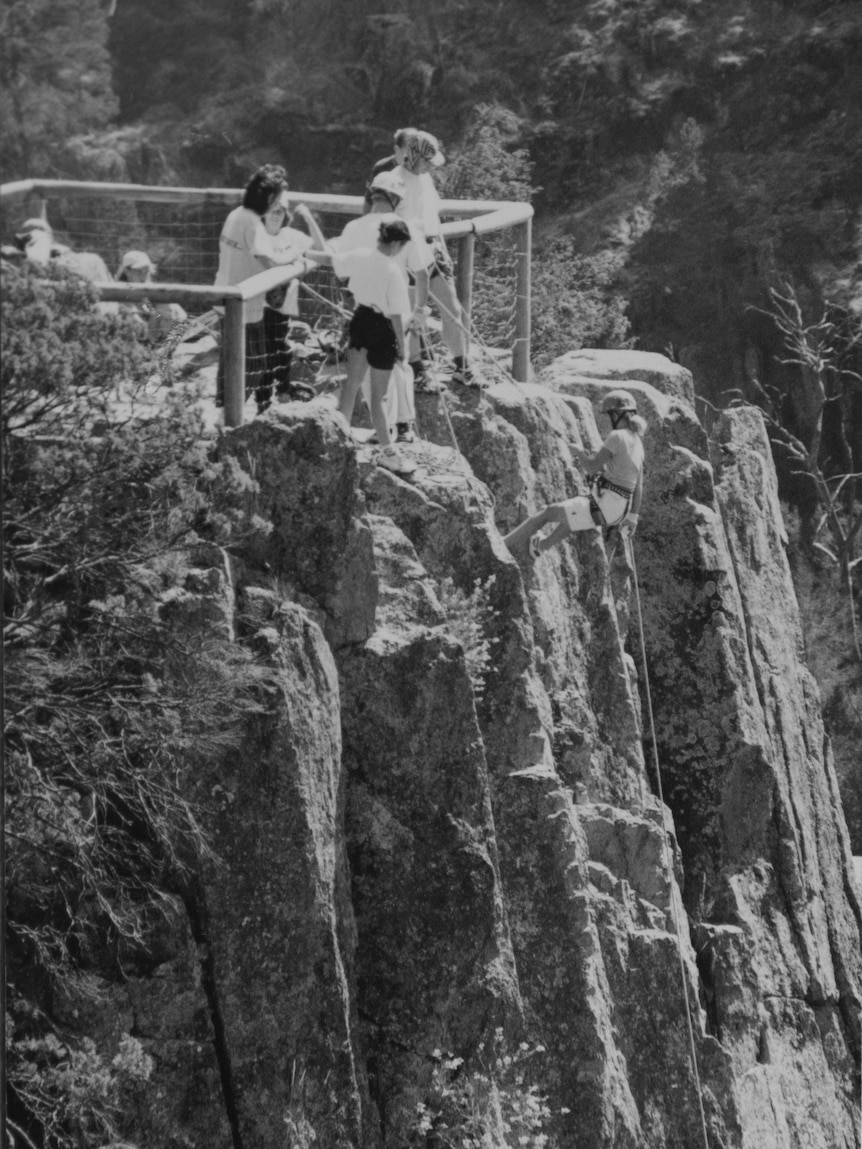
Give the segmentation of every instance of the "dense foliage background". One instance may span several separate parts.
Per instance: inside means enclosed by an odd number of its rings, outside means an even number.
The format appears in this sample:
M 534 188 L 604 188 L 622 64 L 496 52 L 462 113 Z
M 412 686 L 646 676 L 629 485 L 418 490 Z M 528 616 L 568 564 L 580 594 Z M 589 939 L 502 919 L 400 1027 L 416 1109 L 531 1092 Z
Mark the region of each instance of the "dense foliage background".
M 411 121 L 440 135 L 450 161 L 440 174 L 445 194 L 531 199 L 536 207 L 533 326 L 536 365 L 579 346 L 631 346 L 663 352 L 692 369 L 705 422 L 713 407 L 743 400 L 761 405 L 772 428 L 810 663 L 820 682 L 855 852 L 862 855 L 862 686 L 858 636 L 862 450 L 862 68 L 862 6 L 850 0 L 404 0 L 0 0 L 0 130 L 4 181 L 34 176 L 239 187 L 261 161 L 285 162 L 295 188 L 358 194 L 373 161 L 389 151 L 392 130 Z M 206 538 L 225 542 L 241 520 L 243 476 L 215 476 L 185 412 L 99 436 L 68 437 L 69 418 L 91 422 L 118 379 L 144 382 L 151 370 L 132 331 L 95 313 L 89 289 L 68 274 L 26 274 L 3 267 L 4 590 L 10 999 L 7 1041 L 12 1117 L 36 1144 L 101 1145 L 149 1069 L 133 1040 L 109 1063 L 93 1047 L 63 1045 L 38 1002 L 86 997 L 89 975 L 143 960 L 152 921 L 187 893 L 188 867 L 206 851 L 194 815 L 163 782 L 179 763 L 230 742 L 232 727 L 254 708 L 259 672 L 235 645 L 190 650 L 170 639 L 160 612 L 159 594 L 181 581 L 189 547 Z M 476 313 L 493 329 L 494 284 L 478 283 Z M 240 501 L 220 510 L 212 503 L 215 478 Z M 39 446 L 22 447 L 21 429 L 37 429 Z
M 745 400 L 762 406 L 773 433 L 811 664 L 821 685 L 855 851 L 862 854 L 862 675 L 854 620 L 859 613 L 862 438 L 862 6 L 852 0 L 449 0 L 3 0 L 0 4 L 0 124 L 5 180 L 37 176 L 239 187 L 261 161 L 285 162 L 296 189 L 359 193 L 373 161 L 389 151 L 392 130 L 411 121 L 440 135 L 450 161 L 440 175 L 445 194 L 531 198 L 535 206 L 534 359 L 538 366 L 574 346 L 633 346 L 665 353 L 692 369 L 706 423 L 712 407 Z M 144 556 L 181 553 L 186 532 L 225 528 L 202 512 L 207 465 L 194 452 L 194 427 L 151 427 L 153 449 L 145 465 L 121 433 L 85 451 L 50 444 L 37 453 L 6 449 L 7 708 L 11 720 L 12 970 L 28 968 L 37 953 L 48 979 L 76 964 L 104 922 L 133 949 L 149 894 L 179 887 L 183 851 L 199 848 L 191 811 L 153 808 L 145 789 L 173 761 L 175 729 L 225 703 L 222 695 L 172 698 L 166 711 L 154 686 L 172 660 L 191 656 L 166 646 L 145 587 L 134 589 Z M 82 377 L 93 394 L 147 369 L 129 332 L 105 327 L 80 283 L 4 273 L 4 447 L 21 420 L 36 420 L 48 434 L 58 400 L 67 418 Z M 29 1103 L 58 1111 L 81 1143 L 111 1115 L 111 1098 L 146 1070 L 130 1047 L 122 1066 L 83 1065 L 83 1081 L 99 1080 L 105 1105 L 85 1096 L 73 1114 L 58 1081 L 77 1082 L 75 1067 L 39 1078 L 50 1094 Z M 65 1065 L 45 1026 L 26 1012 L 26 978 L 13 1005 L 13 1074 Z M 58 851 L 73 859 L 74 895 L 43 882 L 32 853 Z M 59 766 L 56 701 L 75 696 L 73 746 Z M 124 691 L 102 712 L 96 685 L 109 679 Z M 493 291 L 477 284 L 476 307 L 491 326 Z M 37 795 L 41 828 L 16 826 Z M 120 768 L 131 738 L 142 771 Z M 250 703 L 242 687 L 226 712 L 239 716 Z M 118 629 L 118 602 L 132 621 Z M 30 853 L 16 854 L 19 830 Z

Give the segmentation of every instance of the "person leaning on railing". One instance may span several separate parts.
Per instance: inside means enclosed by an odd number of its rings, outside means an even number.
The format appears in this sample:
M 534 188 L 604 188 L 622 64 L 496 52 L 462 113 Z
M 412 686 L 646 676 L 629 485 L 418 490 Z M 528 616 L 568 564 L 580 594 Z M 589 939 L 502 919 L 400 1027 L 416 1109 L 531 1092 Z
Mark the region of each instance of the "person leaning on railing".
M 472 386 L 476 384 L 467 360 L 467 340 L 462 309 L 456 291 L 453 263 L 441 232 L 441 201 L 430 172 L 445 163 L 445 157 L 436 138 L 431 133 L 413 128 L 404 128 L 394 132 L 394 154 L 375 163 L 370 183 L 381 172 L 389 170 L 397 172 L 405 188 L 405 193 L 396 209 L 397 214 L 406 221 L 416 224 L 423 232 L 433 254 L 433 262 L 430 272 L 429 294 L 437 303 L 441 312 L 443 340 L 454 362 L 453 382 Z M 413 359 L 411 363 L 417 384 L 421 386 L 424 366 L 421 360 Z
M 219 264 L 215 280 L 215 286 L 234 286 L 268 268 L 292 263 L 301 253 L 292 248 L 279 248 L 274 236 L 269 234 L 264 223 L 264 215 L 288 193 L 287 173 L 281 165 L 267 164 L 258 169 L 246 185 L 241 205 L 228 214 L 219 239 Z M 246 345 L 245 368 L 246 392 L 259 389 L 265 380 L 267 363 L 267 344 L 264 317 L 264 299 L 262 295 L 246 303 Z M 223 340 L 217 377 L 216 406 L 224 406 L 224 344 Z M 320 235 L 319 246 L 324 243 Z
M 263 376 L 255 393 L 259 415 L 271 405 L 273 390 L 278 398 L 310 400 L 315 394 L 314 388 L 300 382 L 292 382 L 290 374 L 292 359 L 288 338 L 292 322 L 299 317 L 298 280 L 294 279 L 290 283 L 270 290 L 265 297 L 264 328 L 266 359 Z M 326 242 L 316 221 L 305 204 L 298 205 L 295 214 L 304 220 L 309 228 L 310 235 L 293 227 L 293 218 L 286 193 L 282 192 L 262 217 L 265 228 L 279 254 L 289 254 L 291 260 L 295 260 L 311 249 L 321 250 Z

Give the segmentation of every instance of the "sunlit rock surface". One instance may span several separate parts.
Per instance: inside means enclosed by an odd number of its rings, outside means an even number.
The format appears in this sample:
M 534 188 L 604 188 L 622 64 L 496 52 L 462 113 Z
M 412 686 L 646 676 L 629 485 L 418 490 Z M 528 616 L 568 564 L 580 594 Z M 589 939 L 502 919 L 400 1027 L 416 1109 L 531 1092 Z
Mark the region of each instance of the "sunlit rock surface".
M 418 472 L 410 483 L 375 468 L 325 403 L 287 404 L 222 437 L 219 450 L 235 454 L 259 481 L 255 510 L 274 524 L 266 542 L 193 585 L 201 607 L 184 602 L 183 625 L 224 625 L 277 669 L 277 684 L 235 754 L 205 766 L 190 797 L 208 797 L 209 832 L 219 859 L 187 901 L 196 943 L 183 960 L 199 1011 L 160 1028 L 164 985 L 135 984 L 160 1082 L 184 1034 L 202 1051 L 187 1061 L 197 1084 L 166 1100 L 175 1128 L 141 1115 L 141 1143 L 267 1149 L 296 1144 L 392 1147 L 421 1143 L 416 1106 L 439 1104 L 439 1056 L 464 1058 L 462 1079 L 487 1062 L 487 1049 L 538 1045 L 527 1080 L 548 1099 L 542 1128 L 561 1149 L 688 1149 L 705 1144 L 737 1149 L 851 1149 L 859 1084 L 860 903 L 815 687 L 805 666 L 767 439 L 756 412 L 730 411 L 715 426 L 711 444 L 693 409 L 691 376 L 659 355 L 579 351 L 556 361 L 537 384 L 518 385 L 492 374 L 489 390 L 419 396 Z M 612 386 L 629 388 L 648 422 L 646 495 L 634 553 L 664 806 L 653 756 L 632 558 L 613 535 L 583 534 L 538 559 L 508 552 L 500 537 L 541 504 L 585 491 L 569 444 L 598 448 L 606 429 L 596 412 Z M 489 1129 L 502 1128 L 487 1099 Z

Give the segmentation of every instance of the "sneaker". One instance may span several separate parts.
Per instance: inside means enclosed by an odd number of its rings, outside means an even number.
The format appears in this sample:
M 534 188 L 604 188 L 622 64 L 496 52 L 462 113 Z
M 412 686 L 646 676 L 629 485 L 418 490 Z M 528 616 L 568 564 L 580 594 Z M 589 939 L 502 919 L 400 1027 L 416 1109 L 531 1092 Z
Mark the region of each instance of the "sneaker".
M 415 435 L 410 422 L 396 424 L 396 443 L 413 443 L 415 440 Z
M 395 446 L 390 446 L 383 449 L 376 461 L 378 466 L 391 471 L 396 474 L 407 475 L 412 474 L 416 469 L 416 464 L 409 460 L 405 459 Z
M 284 402 L 295 400 L 302 401 L 308 401 L 316 396 L 316 391 L 314 387 L 309 384 L 298 381 L 291 381 L 290 383 L 280 385 L 276 391 L 277 401 Z
M 427 369 L 426 363 L 421 360 L 410 363 L 413 373 L 413 377 L 414 391 L 421 393 L 434 393 L 439 392 L 440 388 L 433 376 Z
M 456 367 L 453 372 L 451 378 L 452 383 L 475 388 L 480 388 L 484 385 L 473 375 L 471 368 L 465 364 L 464 366 Z

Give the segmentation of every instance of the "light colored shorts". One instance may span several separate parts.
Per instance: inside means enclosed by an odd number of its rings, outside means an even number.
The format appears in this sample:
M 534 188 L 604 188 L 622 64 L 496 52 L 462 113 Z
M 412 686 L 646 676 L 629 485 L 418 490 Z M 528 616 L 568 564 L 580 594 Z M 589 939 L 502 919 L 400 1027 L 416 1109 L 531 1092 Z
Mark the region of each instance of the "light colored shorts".
M 561 505 L 565 511 L 568 525 L 573 532 L 596 528 L 597 525 L 592 516 L 589 496 L 578 496 L 565 501 Z M 623 519 L 628 511 L 630 501 L 615 492 L 605 489 L 598 494 L 597 501 L 607 526 L 615 525 Z

